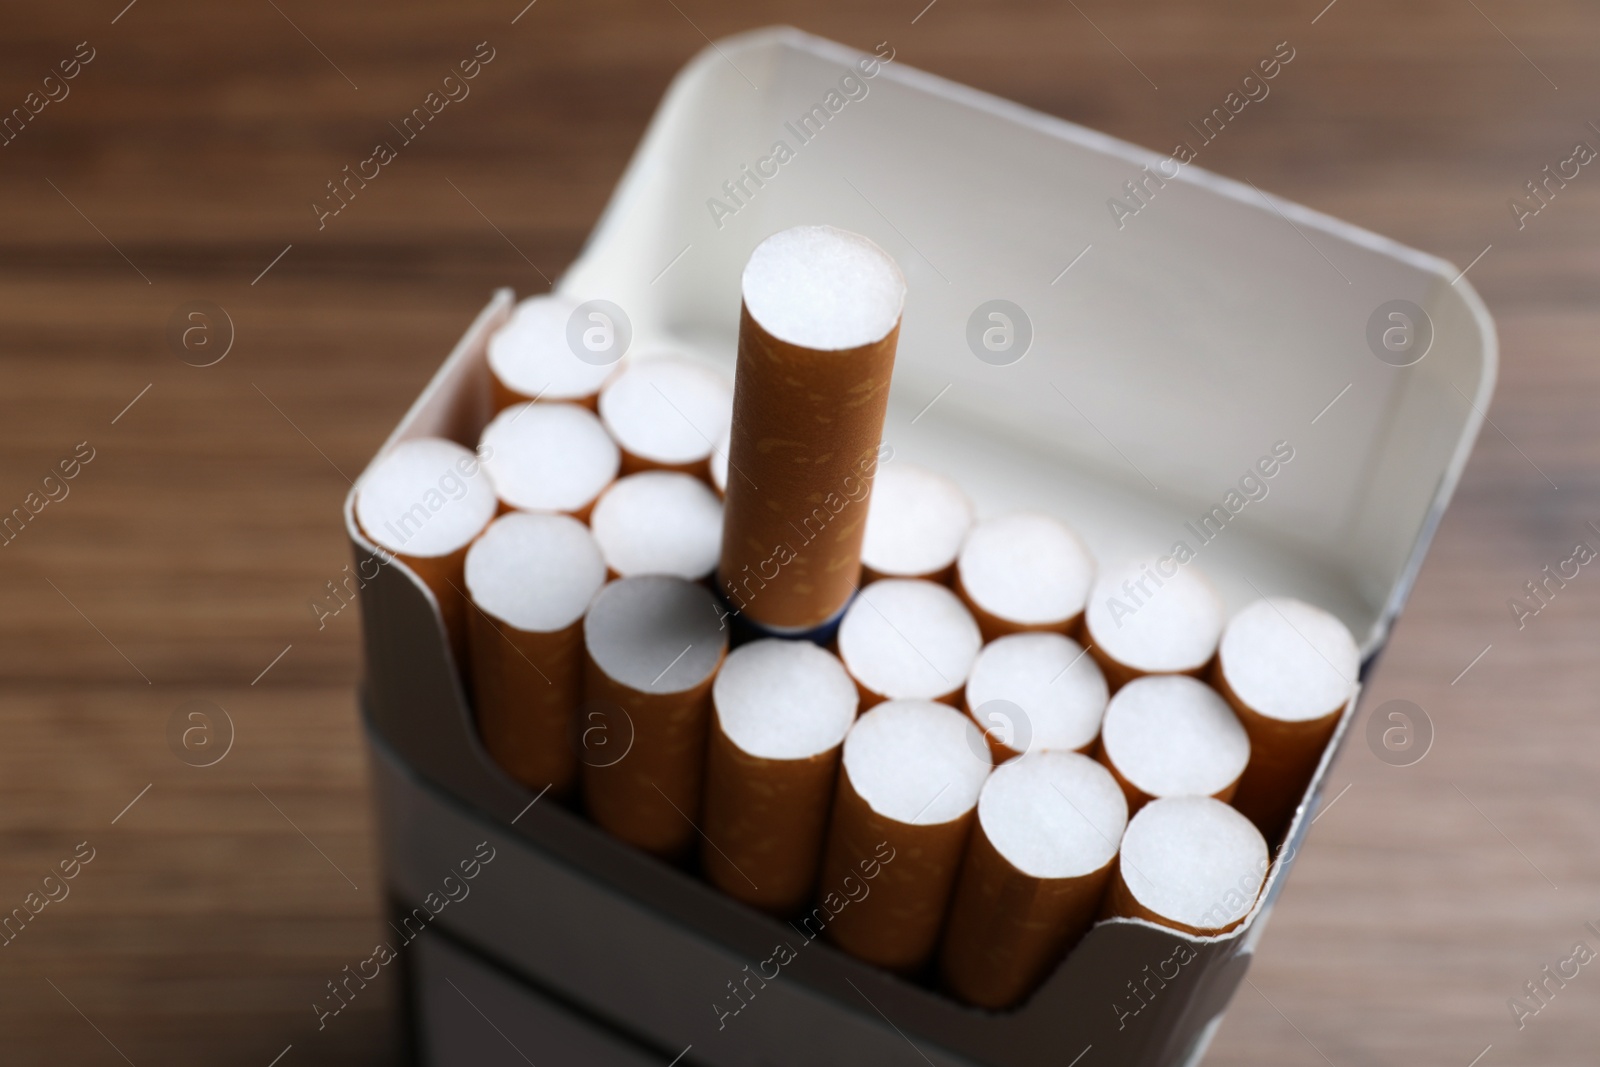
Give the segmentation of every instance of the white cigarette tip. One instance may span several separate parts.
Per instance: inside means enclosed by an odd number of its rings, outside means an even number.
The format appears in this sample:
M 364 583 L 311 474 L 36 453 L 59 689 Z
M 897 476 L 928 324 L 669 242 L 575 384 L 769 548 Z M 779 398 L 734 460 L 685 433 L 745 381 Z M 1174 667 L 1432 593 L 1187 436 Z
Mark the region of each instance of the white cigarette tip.
M 540 294 L 526 299 L 517 305 L 508 321 L 489 339 L 487 356 L 490 367 L 502 383 L 521 395 L 549 400 L 571 400 L 593 396 L 616 368 L 609 365 L 596 365 L 578 357 L 568 339 L 569 320 L 579 304 L 570 298 L 555 294 Z
M 521 631 L 547 633 L 563 630 L 577 621 L 605 580 L 606 568 L 593 537 L 583 524 L 565 515 L 510 512 L 495 520 L 470 548 L 464 565 L 467 592 L 479 609 Z
M 720 554 L 724 509 L 718 496 L 703 482 L 687 474 L 663 471 L 646 471 L 617 480 L 599 497 L 590 518 L 593 534 L 611 570 L 622 577 L 646 574 L 667 574 L 693 580 L 701 579 L 713 572 Z
M 1105 767 L 1076 752 L 1035 752 L 1009 761 L 997 768 L 984 785 L 978 805 L 978 818 L 988 840 L 1005 859 L 1025 874 L 1038 878 L 1082 877 L 1104 868 L 1116 854 L 1128 819 L 1127 804 L 1120 788 Z
M 1348 628 L 1334 615 L 1294 598 L 1271 598 L 1250 603 L 1229 621 L 1219 648 L 1219 661 L 1230 689 L 1247 707 L 1265 716 L 1285 721 L 1310 721 L 1328 716 L 1343 707 L 1352 692 L 1360 667 L 1360 652 Z
M 1137 670 L 1152 673 L 1191 671 L 1207 664 L 1216 650 L 1224 621 L 1222 601 L 1209 580 L 1192 565 L 1177 565 L 1172 574 L 1162 574 L 1156 566 L 1130 563 L 1101 575 L 1091 593 L 1084 616 L 1089 638 L 1110 658 Z
M 474 453 L 459 444 L 438 437 L 406 440 L 378 459 L 361 479 L 357 487 L 356 516 L 363 530 L 377 543 L 394 552 L 419 558 L 445 556 L 467 545 L 493 517 L 496 507 L 494 490 Z
M 855 719 L 858 702 L 857 688 L 835 656 L 808 641 L 763 639 L 742 646 L 729 654 L 713 685 L 713 701 L 722 731 L 737 746 L 749 755 L 770 760 L 798 760 L 820 755 L 841 744 Z
M 1144 806 L 1130 821 L 1122 843 L 1120 873 L 1134 900 L 1156 914 L 1199 930 L 1220 930 L 1243 918 L 1254 904 L 1268 868 L 1268 851 L 1264 838 L 1250 820 L 1226 804 L 1210 797 L 1161 798 Z
M 1121 775 L 1148 796 L 1213 795 L 1235 782 L 1244 771 L 1250 756 L 1249 737 L 1228 703 L 1207 685 L 1186 675 L 1151 675 L 1135 679 L 1118 691 L 1107 706 L 1101 737 L 1105 753 Z
M 577 511 L 590 504 L 614 478 L 620 467 L 620 451 L 592 411 L 573 403 L 518 403 L 503 410 L 486 426 L 481 438 L 488 474 L 500 498 L 511 508 L 540 511 Z
M 847 610 L 841 622 L 837 640 L 841 658 L 854 677 L 871 692 L 892 699 L 936 699 L 963 689 L 982 643 L 979 628 L 963 603 L 946 587 L 921 579 L 885 579 L 867 585 Z
M 804 348 L 823 351 L 849 350 L 882 341 L 899 323 L 907 291 L 905 279 L 894 259 L 865 236 L 826 225 L 806 225 L 784 230 L 770 236 L 755 248 L 743 272 L 742 285 L 745 307 L 760 326 L 778 340 Z
M 972 810 L 992 766 L 985 740 L 969 718 L 947 705 L 923 700 L 894 700 L 877 705 L 858 719 L 845 740 L 842 760 L 852 788 L 878 814 L 906 824 L 935 825 L 949 822 Z

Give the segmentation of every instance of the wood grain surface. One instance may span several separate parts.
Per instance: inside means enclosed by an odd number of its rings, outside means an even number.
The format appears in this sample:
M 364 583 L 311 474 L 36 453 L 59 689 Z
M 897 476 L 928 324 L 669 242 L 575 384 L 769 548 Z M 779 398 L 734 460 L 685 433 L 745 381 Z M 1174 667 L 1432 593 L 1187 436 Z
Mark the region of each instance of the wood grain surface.
M 1600 147 L 1600 8 L 1573 0 L 1146 0 L 914 0 L 890 3 L 675 0 L 311 4 L 301 0 L 101 0 L 49 5 L 10 1 L 0 16 L 0 110 L 20 106 L 86 41 L 94 56 L 0 151 L 0 511 L 20 503 L 85 440 L 95 457 L 0 554 L 0 912 L 19 906 L 82 841 L 95 851 L 69 888 L 0 950 L 0 1062 L 7 1064 L 382 1064 L 394 1061 L 395 978 L 382 978 L 320 1033 L 310 1006 L 342 966 L 366 957 L 380 927 L 378 878 L 355 708 L 359 624 L 352 609 L 319 623 L 308 606 L 347 561 L 339 514 L 343 493 L 494 285 L 538 291 L 574 257 L 673 73 L 712 37 L 784 21 L 866 49 L 888 38 L 902 61 L 1163 151 L 1281 40 L 1298 50 L 1290 74 L 1207 150 L 1204 165 L 1471 267 L 1501 330 L 1502 378 L 1486 428 L 1368 697 L 1421 704 L 1437 731 L 1429 756 L 1406 769 L 1382 764 L 1356 736 L 1333 772 L 1330 797 L 1207 1062 L 1232 1065 L 1592 1065 L 1600 1054 L 1600 968 L 1586 966 L 1519 1029 L 1506 1002 L 1583 940 L 1600 950 L 1600 835 L 1594 803 L 1600 771 L 1600 575 L 1587 567 L 1520 631 L 1506 602 L 1582 537 L 1600 544 L 1600 375 L 1600 169 L 1586 167 L 1519 231 L 1507 201 L 1581 139 Z M 483 40 L 495 53 L 472 87 L 320 231 L 310 203 Z M 192 299 L 224 306 L 237 334 L 228 358 L 203 369 L 181 363 L 165 341 L 169 316 Z M 225 707 L 237 734 L 227 756 L 208 769 L 184 765 L 167 746 L 169 721 L 196 698 Z

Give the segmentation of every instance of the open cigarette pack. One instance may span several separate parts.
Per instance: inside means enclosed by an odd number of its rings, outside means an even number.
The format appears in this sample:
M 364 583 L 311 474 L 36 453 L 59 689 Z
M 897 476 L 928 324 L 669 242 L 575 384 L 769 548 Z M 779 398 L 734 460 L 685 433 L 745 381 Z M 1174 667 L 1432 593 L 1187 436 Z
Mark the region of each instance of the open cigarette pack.
M 905 67 L 887 41 L 868 54 L 781 27 L 718 41 L 678 76 L 581 256 L 548 296 L 494 294 L 351 493 L 345 515 L 360 578 L 366 661 L 362 698 L 376 786 L 390 911 L 420 1064 L 1198 1064 L 1244 971 L 1311 821 L 1327 770 L 1466 459 L 1493 387 L 1497 341 L 1482 302 L 1449 264 L 1193 167 Z

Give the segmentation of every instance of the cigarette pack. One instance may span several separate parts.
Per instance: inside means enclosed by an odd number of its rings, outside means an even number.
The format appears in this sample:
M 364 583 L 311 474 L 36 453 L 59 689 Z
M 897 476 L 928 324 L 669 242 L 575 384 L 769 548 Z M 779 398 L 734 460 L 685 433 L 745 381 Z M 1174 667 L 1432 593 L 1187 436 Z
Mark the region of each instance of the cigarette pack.
M 717 41 L 677 77 L 585 248 L 556 288 L 622 310 L 634 347 L 669 346 L 732 371 L 741 267 L 762 238 L 786 226 L 828 222 L 868 236 L 899 261 L 910 285 L 885 428 L 886 453 L 948 473 L 969 490 L 981 515 L 1023 508 L 1067 518 L 1103 562 L 1125 557 L 1202 568 L 1232 611 L 1260 596 L 1292 595 L 1328 608 L 1350 626 L 1370 667 L 1400 610 L 1483 419 L 1497 370 L 1494 326 L 1473 288 L 1448 263 L 1200 169 L 1205 144 L 1188 132 L 1182 153 L 1151 152 L 906 67 L 889 41 L 863 52 L 780 27 Z M 1260 898 L 1244 923 L 1222 937 L 1196 938 L 1133 918 L 1098 923 L 1025 1004 L 988 1013 L 842 954 L 815 933 L 852 900 L 832 893 L 806 923 L 787 924 L 741 905 L 690 873 L 614 840 L 579 815 L 512 782 L 483 751 L 433 595 L 400 562 L 364 570 L 365 720 L 371 747 L 387 886 L 418 1061 L 427 1064 L 986 1065 L 1197 1064 L 1247 966 L 1314 812 L 1328 767 L 1356 712 L 1353 699 L 1282 842 Z M 388 442 L 435 434 L 472 445 L 491 413 L 486 341 L 511 312 L 513 295 L 500 291 L 479 315 Z M 1151 589 L 1130 581 L 1110 611 L 1135 613 Z M 347 502 L 346 523 L 357 559 L 382 555 L 360 532 Z M 457 894 L 440 886 L 465 864 L 477 875 Z M 1275 55 L 1276 78 L 1293 77 L 1292 48 Z M 585 751 L 625 752 L 620 735 Z

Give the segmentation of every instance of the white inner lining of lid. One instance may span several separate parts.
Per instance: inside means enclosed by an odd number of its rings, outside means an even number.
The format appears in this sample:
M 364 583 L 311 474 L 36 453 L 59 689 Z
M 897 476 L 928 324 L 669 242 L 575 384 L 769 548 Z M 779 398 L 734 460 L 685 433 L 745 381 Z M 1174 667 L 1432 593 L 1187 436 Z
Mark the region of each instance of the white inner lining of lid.
M 855 719 L 858 702 L 856 686 L 835 656 L 810 642 L 768 638 L 744 645 L 729 654 L 713 685 L 713 700 L 722 730 L 735 745 L 754 757 L 778 760 L 805 759 L 828 751 L 842 743 Z
M 713 595 L 704 586 L 676 577 L 653 575 L 619 579 L 609 583 L 594 597 L 584 621 L 585 644 L 596 663 L 610 678 L 639 691 L 653 693 L 678 693 L 703 683 L 718 666 L 728 639 Z
M 1126 799 L 1110 773 L 1095 761 L 1075 752 L 1035 752 L 1008 761 L 997 768 L 985 783 L 978 804 L 978 818 L 985 834 L 1000 854 L 1022 872 L 1036 878 L 1079 877 L 1101 869 L 1116 855 L 1128 819 Z
M 1320 719 L 1340 709 L 1348 701 L 1359 673 L 1360 657 L 1353 637 L 1341 621 L 1324 610 L 1291 597 L 1255 601 L 1236 614 L 1223 633 L 1219 659 L 1229 686 L 1246 706 L 1268 717 L 1290 722 Z
M 699 479 L 676 472 L 648 471 L 621 478 L 601 495 L 590 517 L 591 528 L 609 567 L 619 575 L 669 574 L 690 579 L 702 579 L 713 571 L 719 559 L 723 524 L 723 506 L 716 494 Z
M 1250 755 L 1249 737 L 1226 701 L 1207 685 L 1186 675 L 1149 675 L 1131 681 L 1111 698 L 1102 727 L 1102 741 L 1108 758 L 1125 779 L 1149 796 L 1213 795 L 1235 781 L 1244 770 Z
M 982 643 L 978 627 L 960 599 L 943 586 L 925 580 L 885 579 L 866 586 L 852 603 L 841 621 L 837 642 L 841 657 L 853 676 L 872 692 L 894 699 L 935 698 L 961 690 Z
M 1016 705 L 1025 717 L 1025 722 L 1012 724 L 1012 738 L 997 738 L 1015 750 L 1077 750 L 1092 742 L 1099 731 L 1109 695 L 1108 685 L 1098 665 L 1076 641 L 1054 632 L 1029 632 L 1003 636 L 983 647 L 974 664 L 965 690 L 968 707 L 981 719 L 981 708 L 992 700 L 1004 700 Z
M 1101 575 L 1088 602 L 1085 619 L 1090 640 L 1116 661 L 1147 673 L 1195 670 L 1209 661 L 1215 651 L 1223 623 L 1222 603 L 1212 584 L 1192 565 L 1179 565 L 1173 577 L 1160 576 L 1153 567 L 1131 563 Z
M 605 426 L 622 447 L 635 456 L 658 463 L 678 465 L 701 461 L 711 454 L 718 436 L 731 423 L 732 387 L 722 376 L 702 365 L 674 355 L 640 356 L 601 393 L 597 406 Z
M 569 516 L 511 512 L 494 521 L 467 552 L 465 567 L 465 582 L 468 593 L 481 610 L 521 631 L 549 633 L 562 630 L 579 620 L 606 578 L 606 569 L 598 547 L 586 526 Z
M 614 370 L 612 365 L 597 366 L 581 359 L 572 351 L 567 338 L 568 322 L 578 303 L 564 296 L 543 294 L 526 298 L 517 305 L 510 320 L 489 338 L 488 362 L 495 375 L 511 389 L 525 396 L 549 400 L 574 400 L 594 395 Z
M 973 507 L 955 481 L 912 463 L 899 462 L 880 465 L 874 478 L 862 550 L 862 563 L 884 576 L 917 576 L 938 573 L 954 562 L 973 520 Z
M 1252 907 L 1268 869 L 1268 850 L 1263 837 L 1250 820 L 1223 802 L 1207 797 L 1175 797 L 1155 800 L 1144 806 L 1130 821 L 1122 843 L 1121 874 L 1134 899 L 1154 913 L 1197 929 L 1218 930 L 1244 917 Z
M 493 485 L 474 454 L 459 444 L 438 438 L 419 438 L 402 442 L 371 466 L 357 488 L 356 515 L 363 530 L 377 543 L 392 551 L 419 558 L 443 557 L 467 545 L 493 517 L 497 506 Z
M 977 605 L 997 617 L 1019 623 L 1037 625 L 1067 621 L 1081 612 L 1097 570 L 1092 556 L 1078 535 L 1058 519 L 1039 514 L 1019 512 L 984 520 L 971 530 L 961 551 L 958 564 L 962 587 Z
M 539 402 L 512 405 L 499 413 L 482 432 L 481 444 L 493 450 L 484 462 L 499 497 L 513 508 L 548 511 L 576 511 L 589 504 L 615 478 L 621 464 L 618 447 L 592 412 L 576 404 Z
M 972 810 L 991 767 L 985 742 L 969 718 L 947 705 L 919 700 L 882 702 L 860 717 L 850 731 L 843 748 L 843 765 L 854 790 L 878 814 L 907 824 L 934 825 L 948 822 Z
M 767 237 L 753 252 L 742 274 L 743 301 L 752 318 L 775 339 L 819 352 L 853 349 L 883 340 L 899 321 L 906 295 L 906 283 L 895 261 L 872 241 L 858 234 L 825 225 L 796 226 Z

